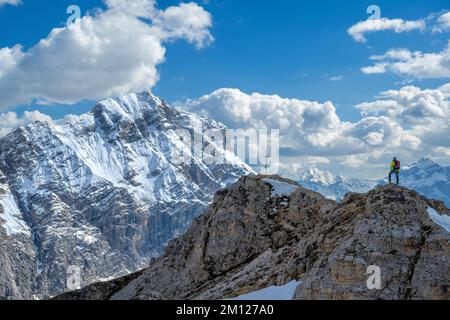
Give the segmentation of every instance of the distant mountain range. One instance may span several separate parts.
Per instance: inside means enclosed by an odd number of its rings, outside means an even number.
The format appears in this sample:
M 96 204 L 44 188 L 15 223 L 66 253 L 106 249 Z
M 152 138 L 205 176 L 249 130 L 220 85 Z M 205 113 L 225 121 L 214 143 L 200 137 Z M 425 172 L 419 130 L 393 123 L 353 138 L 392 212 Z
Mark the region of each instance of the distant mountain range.
M 327 198 L 340 201 L 348 192 L 367 192 L 377 185 L 376 181 L 348 178 L 341 175 L 335 176 L 327 171 L 320 170 L 314 167 L 308 169 L 299 177 L 298 182 L 299 183 L 306 188 L 320 193 Z
M 415 190 L 426 197 L 443 201 L 450 207 L 450 167 L 441 166 L 430 159 L 424 158 L 410 165 L 403 166 L 400 182 L 402 186 Z M 340 200 L 349 192 L 354 192 L 365 193 L 372 189 L 378 185 L 384 185 L 388 183 L 387 179 L 375 181 L 375 180 L 354 179 L 345 177 L 341 175 L 335 176 L 327 171 L 319 170 L 313 166 L 305 171 L 296 179 L 300 184 L 307 188 L 320 193 L 329 199 Z

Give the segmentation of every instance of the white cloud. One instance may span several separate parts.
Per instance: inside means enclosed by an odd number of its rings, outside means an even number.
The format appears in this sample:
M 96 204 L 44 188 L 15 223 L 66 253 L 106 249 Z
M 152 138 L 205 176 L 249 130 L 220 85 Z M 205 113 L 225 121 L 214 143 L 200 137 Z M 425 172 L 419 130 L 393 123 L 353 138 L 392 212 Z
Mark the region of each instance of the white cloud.
M 367 41 L 366 34 L 390 30 L 399 33 L 409 32 L 414 30 L 421 31 L 425 31 L 433 33 L 441 33 L 450 31 L 450 11 L 445 12 L 432 13 L 421 19 L 408 21 L 403 19 L 391 19 L 387 18 L 373 19 L 367 19 L 369 20 L 359 22 L 352 26 L 347 31 L 348 33 L 355 41 L 363 43 Z
M 337 76 L 333 76 L 329 77 L 329 80 L 332 81 L 339 81 L 343 79 L 344 77 L 343 75 L 339 75 Z
M 450 119 L 450 106 L 448 98 L 444 92 L 439 89 L 432 90 L 430 89 L 423 90 L 414 86 L 407 86 L 397 90 L 391 90 L 381 93 L 380 97 L 387 100 L 396 102 L 397 106 L 383 112 L 382 110 L 382 105 L 386 100 L 380 100 L 373 103 L 374 105 L 378 104 L 379 111 L 404 126 L 409 127 L 420 124 L 424 124 L 428 125 L 437 124 L 436 121 L 441 120 L 445 121 Z M 365 112 L 370 112 L 367 108 Z
M 16 112 L 9 112 L 0 114 L 0 138 L 6 135 L 18 127 L 25 126 L 36 121 L 45 121 L 49 122 L 53 120 L 48 116 L 37 111 L 26 111 L 22 116 L 18 116 Z
M 345 156 L 344 159 L 340 164 L 347 167 L 354 168 L 358 168 L 362 166 L 366 163 L 367 163 L 367 156 L 361 156 L 363 157 L 356 155 L 348 155 L 350 156 Z
M 433 28 L 433 32 L 437 32 L 440 33 L 450 31 L 450 12 L 446 12 L 439 16 L 439 17 L 437 20 L 436 24 Z
M 416 157 L 432 154 L 433 148 L 443 147 L 447 147 L 450 143 L 447 138 L 450 134 L 450 103 L 446 94 L 439 89 L 432 90 L 430 89 L 423 90 L 413 86 L 407 86 L 397 90 L 391 90 L 384 92 L 380 95 L 380 100 L 368 103 L 361 104 L 355 107 L 362 111 L 362 115 L 367 117 L 363 119 L 370 119 L 372 114 L 375 119 L 388 119 L 389 123 L 394 124 L 393 136 L 382 142 L 389 146 L 394 146 L 405 149 L 404 151 Z M 386 127 L 382 130 L 386 133 Z
M 212 18 L 208 12 L 194 3 L 183 3 L 176 7 L 170 7 L 156 16 L 153 21 L 153 31 L 157 34 L 159 38 L 164 40 L 171 39 L 185 39 L 190 43 L 194 44 L 199 48 L 201 48 L 213 41 L 213 37 L 208 29 L 211 25 Z
M 106 11 L 83 17 L 70 26 L 53 29 L 47 38 L 43 39 L 33 47 L 26 51 L 19 45 L 12 48 L 0 48 L 0 110 L 20 104 L 28 104 L 35 100 L 42 103 L 52 103 L 71 104 L 85 99 L 96 100 L 109 96 L 127 93 L 153 87 L 159 78 L 157 66 L 164 62 L 166 49 L 163 45 L 165 41 L 176 39 L 184 39 L 198 47 L 206 45 L 213 39 L 209 31 L 213 23 L 210 14 L 194 3 L 182 4 L 177 7 L 170 7 L 163 11 L 155 8 L 155 0 L 105 0 L 108 7 Z
M 375 63 L 370 66 L 362 67 L 361 71 L 366 74 L 381 74 L 390 72 L 413 79 L 438 78 L 450 78 L 450 42 L 443 51 L 434 53 L 424 53 L 420 51 L 413 52 L 407 49 L 392 49 L 381 55 L 376 55 L 369 57 Z M 348 29 L 348 33 L 358 42 L 366 42 L 365 34 L 375 32 L 386 30 L 392 30 L 398 33 L 416 30 L 434 32 L 434 33 L 450 31 L 450 12 L 438 13 L 440 14 L 433 13 L 422 19 L 411 21 L 406 21 L 402 19 L 374 19 L 360 22 Z
M 340 119 L 333 104 L 329 102 L 322 103 L 293 99 L 286 99 L 275 95 L 246 94 L 236 89 L 219 89 L 196 100 L 187 101 L 185 108 L 204 114 L 234 129 L 242 129 L 266 127 L 280 130 L 283 161 L 288 166 L 289 162 L 305 164 L 311 161 L 332 167 L 337 164 L 352 169 L 364 167 L 368 171 L 374 168 L 385 170 L 386 162 L 396 155 L 406 162 L 413 161 L 420 157 L 433 155 L 438 151 L 444 155 L 450 147 L 450 119 L 449 84 L 436 89 L 422 89 L 412 86 L 407 86 L 397 90 L 391 90 L 381 93 L 378 100 L 361 103 L 356 108 L 361 111 L 361 120 L 353 122 L 345 122 Z
M 373 56 L 369 59 L 376 61 L 374 65 L 362 68 L 362 72 L 368 74 L 377 74 L 391 72 L 401 75 L 416 78 L 450 78 L 450 43 L 442 52 L 434 53 L 423 53 L 419 51 L 412 52 L 406 49 L 392 49 L 383 55 L 379 56 Z
M 158 11 L 155 5 L 156 5 L 155 1 L 151 0 L 132 0 L 134 1 L 126 0 L 104 0 L 107 6 L 112 14 L 121 14 L 125 13 L 132 16 L 146 18 L 151 18 L 155 16 Z
M 200 113 L 223 122 L 229 127 L 238 129 L 259 128 L 274 128 L 279 129 L 286 133 L 293 132 L 301 132 L 305 135 L 303 143 L 315 145 L 326 145 L 328 141 L 333 140 L 334 132 L 340 128 L 341 124 L 336 112 L 334 105 L 330 102 L 322 103 L 292 99 L 285 99 L 275 95 L 272 96 L 255 93 L 248 95 L 236 89 L 219 89 L 210 94 L 193 101 L 188 102 L 188 108 L 193 111 Z
M 355 107 L 362 112 L 360 113 L 365 117 L 366 117 L 370 114 L 378 116 L 379 115 L 383 113 L 385 113 L 389 116 L 393 115 L 392 114 L 397 112 L 397 109 L 401 108 L 397 101 L 393 100 L 380 100 L 382 101 L 370 102 L 365 102 L 360 104 Z
M 360 148 L 347 141 L 342 132 L 346 129 L 346 124 L 342 123 L 337 115 L 334 105 L 330 102 L 323 103 L 293 99 L 287 99 L 274 95 L 264 95 L 257 93 L 248 95 L 236 89 L 220 89 L 193 101 L 189 101 L 186 107 L 192 111 L 201 113 L 222 122 L 229 127 L 235 129 L 264 128 L 279 129 L 282 137 L 281 148 L 294 156 L 301 155 L 305 157 L 321 157 L 331 154 L 346 152 L 355 148 Z
M 439 87 L 438 90 L 444 94 L 445 98 L 450 98 L 450 83 L 446 83 L 448 84 L 445 84 Z
M 386 72 L 386 65 L 382 64 L 377 64 L 373 66 L 363 67 L 361 70 L 362 72 L 366 74 L 381 74 Z
M 320 157 L 306 156 L 308 157 L 303 157 L 302 160 L 303 165 L 308 165 L 325 164 L 329 164 L 330 162 L 330 160 L 328 158 L 324 157 Z
M 4 5 L 12 5 L 16 6 L 22 4 L 22 1 L 20 0 L 0 0 L 0 7 L 2 7 Z
M 450 148 L 446 147 L 438 147 L 435 149 L 436 153 L 441 154 L 445 156 L 450 157 Z
M 347 30 L 354 40 L 358 42 L 366 42 L 365 34 L 371 33 L 390 30 L 398 33 L 407 32 L 415 30 L 425 30 L 426 24 L 424 20 L 408 21 L 401 19 L 394 19 L 382 18 L 380 19 L 371 19 L 364 21 L 362 21 L 354 25 Z

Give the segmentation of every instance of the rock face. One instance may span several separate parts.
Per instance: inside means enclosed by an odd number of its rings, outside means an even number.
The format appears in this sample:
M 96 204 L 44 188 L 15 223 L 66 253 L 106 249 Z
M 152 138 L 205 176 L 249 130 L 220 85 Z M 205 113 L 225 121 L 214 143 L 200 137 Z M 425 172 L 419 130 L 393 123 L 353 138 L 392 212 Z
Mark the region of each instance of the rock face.
M 319 238 L 324 235 L 318 246 L 320 257 L 307 273 L 301 286 L 297 289 L 296 298 L 303 299 L 448 299 L 450 238 L 449 232 L 432 221 L 427 211 L 430 206 L 441 207 L 443 214 L 448 214 L 448 210 L 435 203 L 420 197 L 415 192 L 395 186 L 380 187 L 366 195 L 352 194 L 346 197 L 342 203 L 334 209 L 330 216 L 330 221 L 320 226 L 315 233 Z M 378 266 L 381 272 L 381 290 L 368 290 L 366 283 L 368 276 L 366 272 L 369 265 Z
M 215 192 L 252 170 L 234 155 L 205 136 L 199 147 L 213 144 L 226 160 L 224 164 L 208 164 L 200 153 L 193 153 L 193 158 L 173 158 L 175 152 L 182 151 L 186 154 L 192 149 L 181 141 L 175 130 L 185 129 L 193 135 L 201 135 L 206 130 L 224 130 L 223 125 L 173 107 L 148 92 L 141 93 L 100 101 L 91 112 L 80 116 L 70 116 L 57 122 L 37 122 L 27 127 L 18 129 L 0 140 L 0 299 L 26 299 L 56 295 L 66 290 L 67 268 L 72 265 L 81 268 L 82 285 L 130 273 L 146 266 L 151 258 L 160 255 L 169 240 L 185 231 L 193 219 L 203 212 L 211 201 Z
M 446 228 L 433 221 L 429 211 L 436 210 L 440 222 L 450 220 L 448 209 L 440 202 L 429 200 L 410 190 L 392 185 L 380 187 L 366 194 L 350 194 L 339 204 L 292 182 L 278 177 L 255 176 L 242 178 L 234 185 L 217 193 L 212 204 L 203 216 L 198 217 L 186 233 L 170 243 L 164 256 L 153 260 L 148 268 L 137 274 L 110 282 L 97 284 L 57 297 L 61 299 L 215 299 L 231 298 L 274 285 L 283 285 L 294 280 L 301 281 L 295 293 L 295 299 L 448 299 L 450 234 Z M 371 289 L 367 286 L 369 266 L 378 266 L 381 271 L 381 289 Z
M 32 297 L 32 287 L 35 281 L 36 254 L 31 231 L 27 224 L 22 220 L 22 216 L 20 211 L 17 207 L 6 180 L 5 176 L 0 171 L 0 219 L 5 221 L 4 227 L 0 229 L 0 271 L 0 300 L 7 297 L 16 296 L 21 292 L 21 296 Z M 15 276 L 20 274 L 20 277 Z

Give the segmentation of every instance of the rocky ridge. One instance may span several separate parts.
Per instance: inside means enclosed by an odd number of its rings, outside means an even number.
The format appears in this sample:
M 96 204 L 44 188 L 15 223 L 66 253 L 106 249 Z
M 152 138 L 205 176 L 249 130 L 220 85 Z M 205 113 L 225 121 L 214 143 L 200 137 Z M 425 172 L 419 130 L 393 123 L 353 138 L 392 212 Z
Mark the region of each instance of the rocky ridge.
M 442 202 L 427 199 L 414 191 L 393 185 L 381 186 L 365 194 L 349 193 L 340 204 L 330 200 L 291 181 L 277 177 L 258 176 L 242 178 L 235 184 L 218 192 L 208 210 L 196 220 L 185 234 L 170 243 L 164 255 L 152 261 L 149 267 L 137 274 L 105 283 L 97 284 L 57 297 L 61 299 L 219 299 L 234 297 L 274 285 L 283 285 L 294 280 L 300 281 L 294 299 L 448 299 L 450 237 L 449 226 L 439 222 L 448 221 L 450 212 Z M 381 271 L 381 289 L 370 290 L 367 285 L 368 266 L 378 266 Z

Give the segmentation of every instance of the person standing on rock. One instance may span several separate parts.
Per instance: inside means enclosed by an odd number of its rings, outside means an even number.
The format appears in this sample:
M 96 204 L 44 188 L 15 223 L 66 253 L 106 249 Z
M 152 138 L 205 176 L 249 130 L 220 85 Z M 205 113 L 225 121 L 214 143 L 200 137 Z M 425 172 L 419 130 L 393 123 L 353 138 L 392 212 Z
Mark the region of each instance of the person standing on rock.
M 401 168 L 401 164 L 399 160 L 398 161 L 396 157 L 394 157 L 390 167 L 389 179 L 389 183 L 391 183 L 392 179 L 392 174 L 395 173 L 396 177 L 396 184 L 399 185 L 399 176 Z

